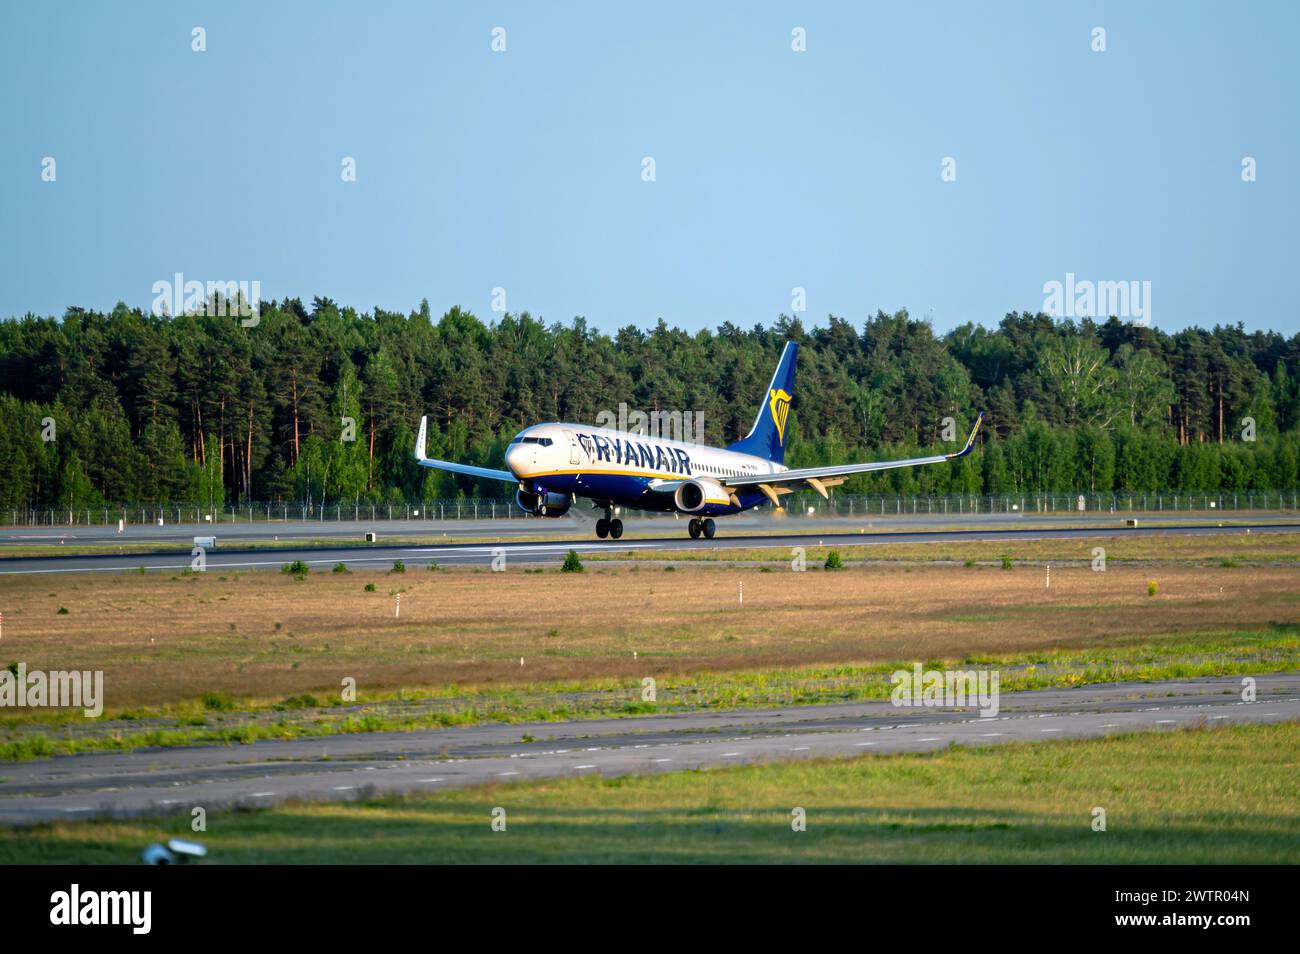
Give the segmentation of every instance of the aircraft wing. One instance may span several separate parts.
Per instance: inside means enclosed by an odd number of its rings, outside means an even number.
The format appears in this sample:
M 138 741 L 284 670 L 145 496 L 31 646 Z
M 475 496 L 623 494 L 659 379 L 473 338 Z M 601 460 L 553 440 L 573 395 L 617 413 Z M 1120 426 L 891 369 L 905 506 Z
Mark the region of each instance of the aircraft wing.
M 970 453 L 982 425 L 982 412 L 978 417 L 963 448 L 955 453 L 899 460 L 787 470 L 779 473 L 750 475 L 724 478 L 721 483 L 728 488 L 757 487 L 778 507 L 778 495 L 788 493 L 803 486 L 811 487 L 826 497 L 826 488 L 839 485 L 850 475 L 944 462 L 958 459 Z
M 422 416 L 414 452 L 415 461 L 421 466 L 487 479 L 493 479 L 514 484 L 518 479 L 508 471 L 491 469 L 428 458 L 425 455 L 426 446 L 427 416 Z

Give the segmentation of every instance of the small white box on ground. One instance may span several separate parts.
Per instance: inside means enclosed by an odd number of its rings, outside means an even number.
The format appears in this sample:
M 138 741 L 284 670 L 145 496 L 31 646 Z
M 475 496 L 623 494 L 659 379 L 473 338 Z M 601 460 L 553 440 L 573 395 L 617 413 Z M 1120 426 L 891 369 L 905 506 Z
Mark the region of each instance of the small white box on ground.
M 195 536 L 193 539 L 194 545 L 205 549 L 214 549 L 216 546 L 216 540 L 215 536 Z
M 1136 518 L 1127 518 L 1124 525 L 1131 527 L 1135 527 L 1139 524 Z
M 365 534 L 365 542 L 370 543 L 375 543 L 377 540 L 377 533 L 373 531 L 367 531 Z

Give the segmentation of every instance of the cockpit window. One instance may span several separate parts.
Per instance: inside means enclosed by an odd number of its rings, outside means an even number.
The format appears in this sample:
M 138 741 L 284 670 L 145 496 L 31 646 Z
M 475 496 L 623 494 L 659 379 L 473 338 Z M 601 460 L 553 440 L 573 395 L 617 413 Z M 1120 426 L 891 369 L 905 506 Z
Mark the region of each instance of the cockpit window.
M 553 442 L 552 438 L 542 437 L 532 437 L 519 435 L 515 437 L 511 442 L 511 445 L 520 443 L 529 444 L 536 444 L 540 446 L 551 446 Z

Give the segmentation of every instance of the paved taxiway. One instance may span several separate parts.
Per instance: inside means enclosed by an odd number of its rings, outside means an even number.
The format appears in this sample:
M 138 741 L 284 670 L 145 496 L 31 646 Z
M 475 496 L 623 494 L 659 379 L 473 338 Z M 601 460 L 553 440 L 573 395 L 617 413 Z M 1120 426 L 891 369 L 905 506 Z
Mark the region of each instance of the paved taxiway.
M 829 546 L 843 547 L 894 544 L 1061 539 L 1114 538 L 1128 536 L 1226 534 L 1271 532 L 1300 533 L 1300 522 L 1274 518 L 1266 522 L 1253 523 L 1137 526 L 1133 527 L 1106 525 L 1053 527 L 1035 526 L 998 526 L 881 532 L 863 527 L 846 530 L 854 525 L 838 521 L 829 530 L 809 532 L 792 526 L 790 534 L 726 535 L 692 541 L 683 534 L 650 538 L 627 538 L 617 541 L 528 541 L 485 543 L 389 544 L 304 547 L 264 550 L 219 547 L 206 553 L 206 571 L 278 568 L 297 559 L 317 568 L 342 563 L 352 566 L 385 566 L 398 560 L 415 565 L 428 563 L 489 565 L 498 554 L 504 554 L 509 564 L 558 564 L 571 548 L 581 554 L 600 552 L 624 553 L 689 549 L 774 548 Z M 9 557 L 0 560 L 0 575 L 124 571 L 179 571 L 190 566 L 190 550 L 170 554 Z
M 1239 677 L 1119 684 L 1002 694 L 999 715 L 984 719 L 973 709 L 898 708 L 886 701 L 526 724 L 493 724 L 412 732 L 377 733 L 125 753 L 75 755 L 6 765 L 0 771 L 0 823 L 18 824 L 101 815 L 188 813 L 192 807 L 265 806 L 289 800 L 343 800 L 383 793 L 412 793 L 513 781 L 595 774 L 608 776 L 708 768 L 778 760 L 935 750 L 951 744 L 972 745 L 1104 736 L 1111 733 L 1300 720 L 1300 674 L 1257 675 L 1257 702 L 1243 703 Z

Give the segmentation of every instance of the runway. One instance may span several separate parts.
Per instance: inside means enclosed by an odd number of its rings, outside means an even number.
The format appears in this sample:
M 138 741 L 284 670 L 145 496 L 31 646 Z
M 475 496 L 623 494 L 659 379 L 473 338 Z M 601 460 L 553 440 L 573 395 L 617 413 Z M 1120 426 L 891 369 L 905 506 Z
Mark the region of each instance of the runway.
M 221 746 L 78 755 L 4 765 L 0 782 L 0 824 L 22 824 L 110 815 L 189 813 L 192 808 L 263 807 L 291 800 L 336 800 L 592 774 L 606 777 L 722 767 L 779 760 L 933 751 L 953 744 L 976 746 L 1192 727 L 1268 723 L 1300 719 L 1300 674 L 1257 675 L 1257 702 L 1242 702 L 1240 677 L 1142 683 L 1128 683 L 1002 694 L 997 717 L 982 718 L 976 709 L 899 708 L 886 701 L 518 724 L 492 724 L 424 731 L 363 734 Z M 508 791 L 492 797 L 508 801 Z
M 195 536 L 216 536 L 220 545 L 289 542 L 317 545 L 324 541 L 336 541 L 343 545 L 360 543 L 367 532 L 376 532 L 381 540 L 408 539 L 434 540 L 536 538 L 594 540 L 595 516 L 574 510 L 557 519 L 537 518 L 521 512 L 511 518 L 455 519 L 392 519 L 331 521 L 263 519 L 210 523 L 129 524 L 120 534 L 114 525 L 0 526 L 0 554 L 28 548 L 58 546 L 153 545 L 189 549 Z M 719 534 L 726 536 L 746 536 L 776 533 L 797 535 L 944 529 L 1042 528 L 1046 526 L 1120 526 L 1126 516 L 1136 517 L 1144 527 L 1181 523 L 1235 523 L 1250 524 L 1300 522 L 1300 518 L 1277 512 L 1225 511 L 1219 513 L 1174 511 L 1136 513 L 1084 512 L 871 513 L 854 516 L 806 515 L 776 516 L 768 509 L 718 519 Z M 687 537 L 687 521 L 670 515 L 628 514 L 623 516 L 629 537 Z
M 725 524 L 720 524 L 719 537 L 690 541 L 681 525 L 679 535 L 604 540 L 505 541 L 498 543 L 362 544 L 291 547 L 280 549 L 227 548 L 221 545 L 206 553 L 206 571 L 276 569 L 297 559 L 317 569 L 343 563 L 349 566 L 390 566 L 397 559 L 414 566 L 435 562 L 441 565 L 490 565 L 497 556 L 505 556 L 506 565 L 559 564 L 571 548 L 581 555 L 593 553 L 633 554 L 650 551 L 717 549 L 788 549 L 792 547 L 866 547 L 878 545 L 1057 539 L 1081 539 L 1147 536 L 1300 532 L 1300 522 L 1274 518 L 1266 522 L 1221 524 L 1115 526 L 1114 519 L 1091 526 L 981 526 L 972 528 L 886 531 L 842 521 L 830 522 L 830 529 L 791 529 L 794 533 L 729 535 Z M 0 560 L 0 576 L 84 572 L 179 571 L 190 567 L 189 547 L 174 554 L 109 554 L 74 556 L 11 556 Z

